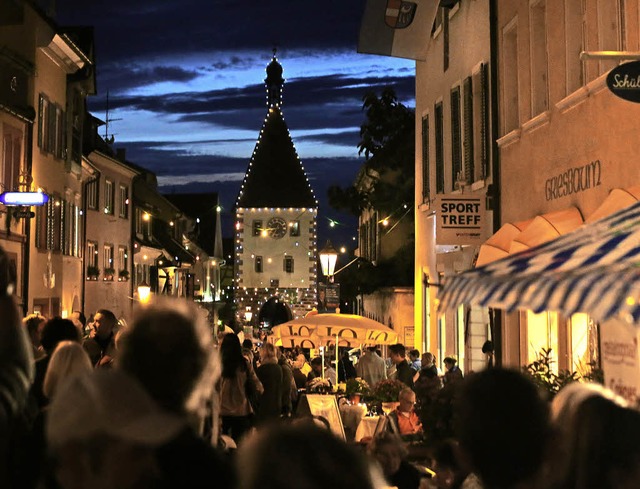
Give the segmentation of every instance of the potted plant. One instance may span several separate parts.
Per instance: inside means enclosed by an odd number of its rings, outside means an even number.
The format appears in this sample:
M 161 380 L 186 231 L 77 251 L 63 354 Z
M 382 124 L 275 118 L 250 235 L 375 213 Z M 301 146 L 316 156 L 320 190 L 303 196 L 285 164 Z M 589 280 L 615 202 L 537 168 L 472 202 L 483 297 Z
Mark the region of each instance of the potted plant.
M 130 274 L 128 270 L 124 269 L 123 270 L 119 270 L 118 274 L 119 278 L 119 281 L 128 281 L 129 279 Z
M 372 396 L 380 402 L 381 402 L 383 412 L 388 414 L 396 408 L 399 403 L 399 393 L 407 386 L 402 382 L 396 379 L 384 379 L 375 384 L 372 389 Z
M 115 273 L 115 269 L 110 267 L 104 269 L 104 280 L 113 280 L 113 277 Z
M 90 280 L 97 280 L 98 277 L 100 273 L 98 267 L 92 266 L 87 266 L 86 275 L 87 273 L 87 279 Z
M 355 404 L 360 403 L 361 397 L 366 395 L 370 393 L 370 388 L 368 384 L 364 379 L 360 378 L 354 378 L 346 380 L 345 395 L 349 401 Z

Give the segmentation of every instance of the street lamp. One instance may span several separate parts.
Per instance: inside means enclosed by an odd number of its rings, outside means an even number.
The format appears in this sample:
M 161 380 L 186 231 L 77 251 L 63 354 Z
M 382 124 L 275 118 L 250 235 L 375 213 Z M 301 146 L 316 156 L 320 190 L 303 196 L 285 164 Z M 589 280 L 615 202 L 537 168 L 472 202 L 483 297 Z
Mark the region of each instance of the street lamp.
M 335 267 L 337 260 L 338 256 L 338 252 L 334 249 L 330 241 L 328 239 L 325 246 L 319 253 L 320 260 L 322 272 L 328 279 L 329 282 L 333 282 L 333 278 Z
M 137 288 L 139 301 L 144 304 L 148 303 L 150 298 L 151 293 L 151 289 L 149 285 L 143 280 L 144 281 L 140 283 Z

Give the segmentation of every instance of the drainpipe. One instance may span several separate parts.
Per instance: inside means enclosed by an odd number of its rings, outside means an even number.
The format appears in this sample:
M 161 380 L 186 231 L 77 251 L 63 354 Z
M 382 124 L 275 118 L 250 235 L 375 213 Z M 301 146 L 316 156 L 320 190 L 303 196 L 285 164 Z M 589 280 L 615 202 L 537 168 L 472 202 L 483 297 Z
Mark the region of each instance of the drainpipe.
M 499 136 L 498 97 L 498 49 L 497 0 L 490 0 L 489 7 L 490 39 L 490 64 L 491 126 L 492 162 L 491 160 L 493 190 L 492 194 L 493 228 L 494 234 L 501 226 L 501 194 L 499 149 L 497 142 Z M 502 366 L 502 328 L 503 312 L 497 311 L 489 316 L 494 318 L 491 324 L 492 339 L 494 344 L 494 357 L 497 367 Z

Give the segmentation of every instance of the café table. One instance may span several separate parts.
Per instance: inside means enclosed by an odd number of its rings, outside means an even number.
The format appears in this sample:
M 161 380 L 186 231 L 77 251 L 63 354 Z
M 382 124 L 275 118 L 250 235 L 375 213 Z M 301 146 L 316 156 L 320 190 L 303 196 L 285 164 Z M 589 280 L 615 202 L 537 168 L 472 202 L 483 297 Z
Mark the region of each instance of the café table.
M 366 438 L 372 438 L 376 431 L 377 426 L 381 416 L 378 415 L 374 416 L 364 416 L 360 422 L 357 428 L 354 438 L 355 442 L 359 442 Z

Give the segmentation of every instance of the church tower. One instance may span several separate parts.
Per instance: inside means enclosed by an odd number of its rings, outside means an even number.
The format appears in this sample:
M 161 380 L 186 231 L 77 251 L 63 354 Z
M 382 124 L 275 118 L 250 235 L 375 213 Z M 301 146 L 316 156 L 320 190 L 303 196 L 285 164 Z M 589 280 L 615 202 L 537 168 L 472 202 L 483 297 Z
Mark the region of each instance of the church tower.
M 318 203 L 297 153 L 282 113 L 283 69 L 278 61 L 275 53 L 266 70 L 267 113 L 247 169 L 235 206 L 235 297 L 238 324 L 268 327 L 302 316 L 316 306 L 317 288 L 317 219 Z

